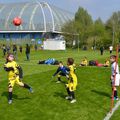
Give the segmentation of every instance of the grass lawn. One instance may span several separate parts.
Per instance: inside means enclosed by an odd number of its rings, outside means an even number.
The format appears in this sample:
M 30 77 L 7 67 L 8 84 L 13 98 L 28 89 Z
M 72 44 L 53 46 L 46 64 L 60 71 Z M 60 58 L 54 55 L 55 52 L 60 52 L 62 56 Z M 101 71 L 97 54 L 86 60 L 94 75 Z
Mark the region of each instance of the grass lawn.
M 76 91 L 76 95 L 77 103 L 72 104 L 64 98 L 67 94 L 64 85 L 64 83 L 58 84 L 55 82 L 57 78 L 51 80 L 51 77 L 56 70 L 58 66 L 44 65 L 37 65 L 38 60 L 43 60 L 49 58 L 55 58 L 62 61 L 66 64 L 67 57 L 73 57 L 75 60 L 75 64 L 79 64 L 82 58 L 85 56 L 90 60 L 97 60 L 100 62 L 104 63 L 105 59 L 109 57 L 109 53 L 107 50 L 102 57 L 98 51 L 94 52 L 95 51 L 83 51 L 77 52 L 77 50 L 69 50 L 65 51 L 36 51 L 38 52 L 32 51 L 31 54 L 30 61 L 25 61 L 25 54 L 18 53 L 18 58 L 17 62 L 22 66 L 24 73 L 24 77 L 23 82 L 27 83 L 33 87 L 35 93 L 30 94 L 27 90 L 16 86 L 14 88 L 13 101 L 13 105 L 8 105 L 7 96 L 8 95 L 7 90 L 7 83 L 8 85 L 7 77 L 7 73 L 4 71 L 3 66 L 5 62 L 4 58 L 1 57 L 0 63 L 1 67 L 0 72 L 0 120 L 102 120 L 109 111 L 110 107 L 111 86 L 110 85 L 110 68 L 96 67 L 77 67 L 76 73 L 78 78 L 78 86 Z M 119 109 L 111 120 L 119 120 L 120 118 L 119 114 L 120 110 Z M 63 81 L 66 82 L 66 78 L 62 78 Z

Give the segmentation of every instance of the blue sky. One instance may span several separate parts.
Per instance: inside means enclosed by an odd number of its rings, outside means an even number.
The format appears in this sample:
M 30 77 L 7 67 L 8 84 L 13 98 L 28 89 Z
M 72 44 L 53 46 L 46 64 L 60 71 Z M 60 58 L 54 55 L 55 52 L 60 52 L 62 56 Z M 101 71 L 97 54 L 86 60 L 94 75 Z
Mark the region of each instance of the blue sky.
M 95 20 L 99 17 L 104 21 L 105 21 L 111 16 L 113 12 L 118 11 L 120 11 L 120 0 L 43 0 L 44 1 L 48 2 L 48 3 L 52 4 L 61 8 L 69 11 L 75 13 L 80 5 L 82 7 L 86 9 L 87 9 L 87 10 L 92 17 L 94 21 Z M 0 0 L 0 2 L 4 3 L 17 2 L 31 1 L 35 1 L 33 0 Z M 41 1 L 42 1 L 42 0 L 38 0 Z

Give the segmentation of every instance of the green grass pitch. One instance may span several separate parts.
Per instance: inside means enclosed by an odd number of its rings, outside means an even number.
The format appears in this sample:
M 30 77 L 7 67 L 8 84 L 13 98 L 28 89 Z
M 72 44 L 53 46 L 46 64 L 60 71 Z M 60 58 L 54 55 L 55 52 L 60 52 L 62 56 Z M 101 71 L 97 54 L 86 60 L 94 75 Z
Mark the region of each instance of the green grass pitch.
M 18 58 L 17 62 L 21 65 L 24 71 L 24 77 L 23 82 L 27 83 L 33 87 L 34 93 L 30 94 L 27 90 L 16 86 L 14 87 L 13 98 L 13 104 L 8 106 L 7 95 L 7 86 L 8 82 L 7 77 L 7 73 L 4 71 L 3 66 L 6 60 L 2 56 L 2 52 L 0 53 L 1 57 L 0 64 L 1 68 L 0 69 L 0 120 L 102 120 L 110 109 L 110 100 L 111 92 L 110 79 L 109 81 L 110 75 L 110 68 L 96 67 L 77 67 L 76 73 L 78 78 L 78 86 L 76 91 L 76 95 L 77 103 L 72 104 L 67 100 L 64 99 L 67 94 L 63 83 L 59 84 L 55 82 L 57 78 L 51 80 L 51 77 L 57 68 L 57 66 L 45 65 L 37 65 L 38 60 L 43 60 L 49 58 L 55 58 L 62 61 L 66 64 L 67 57 L 73 57 L 75 60 L 75 64 L 79 64 L 82 58 L 85 56 L 90 60 L 97 60 L 100 62 L 104 63 L 105 59 L 109 57 L 109 52 L 105 51 L 104 55 L 101 56 L 99 51 L 85 51 L 69 50 L 66 51 L 36 51 L 38 52 L 32 51 L 31 54 L 30 61 L 25 61 L 26 58 L 23 50 L 22 56 L 19 52 L 18 54 Z M 120 114 L 120 108 L 113 116 L 111 120 L 120 120 L 119 112 Z M 62 78 L 63 81 L 66 82 L 66 78 Z

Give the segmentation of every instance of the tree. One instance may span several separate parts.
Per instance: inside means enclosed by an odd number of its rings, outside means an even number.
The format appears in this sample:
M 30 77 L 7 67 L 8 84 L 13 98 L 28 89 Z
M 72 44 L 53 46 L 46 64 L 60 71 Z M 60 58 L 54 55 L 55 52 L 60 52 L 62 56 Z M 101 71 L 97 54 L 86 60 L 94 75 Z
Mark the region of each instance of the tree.
M 83 9 L 85 8 L 79 7 L 78 11 L 76 12 L 75 17 L 76 29 L 79 34 L 80 32 L 80 39 L 81 47 L 83 45 L 87 45 L 87 40 L 89 36 L 90 30 L 91 26 L 92 28 L 93 22 L 92 17 L 88 14 L 87 10 Z
M 104 22 L 99 18 L 95 21 L 93 21 L 91 16 L 84 8 L 80 7 L 79 8 L 77 12 L 76 11 L 75 18 L 71 21 L 70 21 L 64 25 L 62 31 L 69 34 L 64 35 L 68 43 L 72 45 L 73 40 L 76 39 L 75 36 L 77 33 L 79 36 L 80 42 L 80 46 L 89 46 L 87 47 L 95 46 L 99 48 L 101 45 L 107 48 L 112 44 L 117 45 L 115 44 L 119 42 L 117 41 L 120 41 L 120 11 L 116 12 L 115 11 L 111 17 L 110 17 L 106 23 L 102 23 Z
M 68 47 L 72 47 L 73 43 L 73 42 L 76 38 L 76 26 L 75 28 L 76 24 L 74 20 L 72 21 L 70 21 L 63 26 L 62 31 L 64 34 L 63 34 L 65 37 L 65 41 L 66 39 L 67 45 Z
M 120 11 L 116 12 L 114 12 L 111 17 L 107 20 L 106 25 L 106 30 L 110 33 L 111 43 L 112 44 L 115 46 L 117 42 L 118 43 L 119 42 L 120 34 Z

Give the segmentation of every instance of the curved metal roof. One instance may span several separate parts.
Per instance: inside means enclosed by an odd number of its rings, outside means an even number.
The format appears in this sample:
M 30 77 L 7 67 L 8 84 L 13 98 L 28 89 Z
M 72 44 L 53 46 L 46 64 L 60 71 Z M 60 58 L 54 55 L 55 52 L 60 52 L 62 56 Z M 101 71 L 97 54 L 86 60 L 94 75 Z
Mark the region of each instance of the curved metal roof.
M 0 32 L 6 31 L 7 33 L 8 31 L 13 32 L 11 31 L 18 32 L 28 31 L 35 32 L 35 31 L 42 32 L 55 32 L 55 31 L 59 32 L 61 31 L 61 27 L 68 21 L 73 19 L 75 15 L 67 11 L 61 9 L 55 6 L 51 5 L 46 2 L 42 2 L 36 1 L 33 2 L 18 3 L 6 4 L 0 4 Z M 12 22 L 15 17 L 19 17 L 22 19 L 23 23 L 19 26 L 14 26 Z

